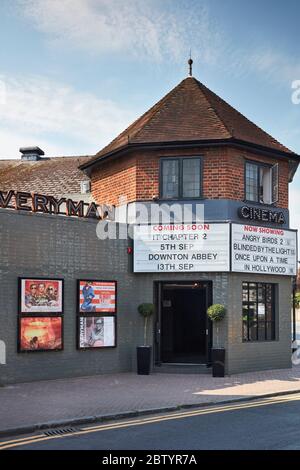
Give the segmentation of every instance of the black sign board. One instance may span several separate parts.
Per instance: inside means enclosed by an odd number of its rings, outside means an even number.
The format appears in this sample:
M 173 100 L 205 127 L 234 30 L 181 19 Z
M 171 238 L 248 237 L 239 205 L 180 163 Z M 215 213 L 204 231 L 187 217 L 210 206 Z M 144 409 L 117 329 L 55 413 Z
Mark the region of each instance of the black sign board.
M 273 211 L 273 210 L 254 207 L 250 207 L 246 205 L 238 208 L 238 214 L 240 218 L 245 220 L 263 222 L 276 224 L 280 225 L 285 223 L 285 219 L 283 211 Z

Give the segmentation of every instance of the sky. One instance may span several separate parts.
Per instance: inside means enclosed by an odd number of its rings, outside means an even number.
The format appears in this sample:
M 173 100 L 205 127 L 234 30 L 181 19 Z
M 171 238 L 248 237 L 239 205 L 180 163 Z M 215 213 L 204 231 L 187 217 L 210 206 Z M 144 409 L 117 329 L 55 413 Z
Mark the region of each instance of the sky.
M 296 0 L 158 0 L 0 0 L 0 158 L 20 158 L 19 147 L 37 145 L 49 156 L 94 154 L 187 76 L 190 49 L 194 60 L 193 73 L 195 77 L 290 149 L 300 154 L 300 99 L 292 100 L 293 86 L 300 77 L 300 2 Z M 291 185 L 290 198 L 291 226 L 300 227 L 300 170 Z

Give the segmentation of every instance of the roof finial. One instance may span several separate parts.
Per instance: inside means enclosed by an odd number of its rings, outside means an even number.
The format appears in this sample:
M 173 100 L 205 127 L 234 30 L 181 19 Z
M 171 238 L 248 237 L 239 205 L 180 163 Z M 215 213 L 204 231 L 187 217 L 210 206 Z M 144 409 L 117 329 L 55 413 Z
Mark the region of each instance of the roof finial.
M 191 57 L 191 48 L 190 51 L 190 57 L 188 61 L 189 69 L 189 75 L 191 78 L 192 74 L 192 67 L 193 61 Z

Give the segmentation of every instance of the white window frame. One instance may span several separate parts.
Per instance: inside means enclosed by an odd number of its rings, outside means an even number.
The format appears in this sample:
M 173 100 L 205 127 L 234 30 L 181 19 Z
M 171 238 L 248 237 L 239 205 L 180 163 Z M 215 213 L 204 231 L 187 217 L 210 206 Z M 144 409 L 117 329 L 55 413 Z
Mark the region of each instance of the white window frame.
M 279 164 L 270 165 L 254 161 L 247 160 L 245 163 L 245 199 L 250 202 L 267 205 L 273 205 L 278 202 L 279 194 Z M 257 192 L 255 200 L 250 200 L 246 197 L 247 195 L 247 165 L 252 165 L 258 167 L 257 176 Z

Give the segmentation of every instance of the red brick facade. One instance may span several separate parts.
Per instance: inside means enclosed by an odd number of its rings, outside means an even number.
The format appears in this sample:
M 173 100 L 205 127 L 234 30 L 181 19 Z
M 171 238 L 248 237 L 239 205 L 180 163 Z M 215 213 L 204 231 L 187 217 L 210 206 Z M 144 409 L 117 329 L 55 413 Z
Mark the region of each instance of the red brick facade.
M 112 159 L 102 163 L 99 167 L 94 169 L 91 176 L 92 182 L 92 194 L 98 204 L 104 203 L 118 205 L 121 197 L 126 197 L 127 202 L 147 200 L 152 200 L 153 196 L 159 197 L 159 161 L 161 157 L 190 156 L 203 156 L 203 197 L 210 199 L 244 200 L 244 171 L 246 159 L 272 164 L 279 163 L 279 200 L 277 206 L 283 208 L 288 208 L 288 198 L 289 164 L 288 160 L 264 157 L 248 151 L 227 147 L 211 147 L 204 149 L 170 150 L 136 151 L 113 160 Z

